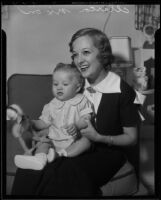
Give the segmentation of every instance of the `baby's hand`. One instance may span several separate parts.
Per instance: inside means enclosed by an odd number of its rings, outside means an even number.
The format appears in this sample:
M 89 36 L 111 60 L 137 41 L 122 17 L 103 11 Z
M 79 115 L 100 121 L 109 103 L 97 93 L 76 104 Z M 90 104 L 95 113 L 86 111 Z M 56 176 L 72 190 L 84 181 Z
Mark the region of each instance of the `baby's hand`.
M 77 129 L 75 125 L 73 124 L 69 124 L 71 125 L 66 125 L 63 127 L 67 130 L 68 134 L 74 137 L 77 136 Z
M 50 142 L 52 140 L 46 137 L 47 136 L 42 136 L 41 138 L 40 136 L 40 141 L 43 142 Z

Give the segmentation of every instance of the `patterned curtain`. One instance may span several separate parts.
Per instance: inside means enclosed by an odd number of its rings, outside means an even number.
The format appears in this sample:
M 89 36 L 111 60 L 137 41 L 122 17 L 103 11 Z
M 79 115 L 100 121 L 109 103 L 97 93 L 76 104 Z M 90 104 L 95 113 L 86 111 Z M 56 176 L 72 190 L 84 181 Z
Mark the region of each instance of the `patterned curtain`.
M 148 24 L 152 24 L 155 29 L 156 30 L 160 28 L 160 5 L 136 5 L 135 8 L 135 27 L 137 30 L 141 30 L 142 31 L 144 26 Z

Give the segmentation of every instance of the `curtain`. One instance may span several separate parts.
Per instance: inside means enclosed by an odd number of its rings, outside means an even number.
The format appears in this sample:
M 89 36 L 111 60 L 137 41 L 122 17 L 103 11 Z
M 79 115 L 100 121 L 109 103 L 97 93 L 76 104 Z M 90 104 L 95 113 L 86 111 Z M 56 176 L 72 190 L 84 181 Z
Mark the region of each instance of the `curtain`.
M 139 30 L 143 31 L 143 27 L 148 24 L 152 24 L 155 30 L 159 29 L 160 27 L 160 5 L 135 5 L 135 27 L 138 31 Z

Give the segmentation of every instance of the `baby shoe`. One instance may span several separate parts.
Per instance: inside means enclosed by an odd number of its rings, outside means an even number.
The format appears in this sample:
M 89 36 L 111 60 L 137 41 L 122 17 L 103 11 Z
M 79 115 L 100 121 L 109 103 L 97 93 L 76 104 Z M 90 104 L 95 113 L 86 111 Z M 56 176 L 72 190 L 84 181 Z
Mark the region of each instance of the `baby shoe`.
M 41 170 L 43 169 L 47 161 L 47 158 L 45 153 L 39 153 L 35 154 L 35 156 L 25 155 L 16 155 L 14 159 L 15 165 L 20 168 L 25 169 Z

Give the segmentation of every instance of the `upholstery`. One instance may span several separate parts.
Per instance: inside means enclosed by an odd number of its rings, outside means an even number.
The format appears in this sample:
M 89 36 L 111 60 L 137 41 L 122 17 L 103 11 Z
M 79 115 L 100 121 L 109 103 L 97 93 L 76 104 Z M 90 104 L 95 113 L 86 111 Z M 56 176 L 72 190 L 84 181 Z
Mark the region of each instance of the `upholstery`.
M 154 128 L 155 117 L 151 116 L 147 111 L 147 106 L 149 105 L 153 105 L 154 103 L 154 93 L 148 93 L 150 94 L 146 94 L 146 99 L 142 108 L 142 112 L 145 119 L 145 120 L 142 125 L 140 131 L 140 179 L 143 184 L 147 189 L 150 195 L 155 193 L 155 170 L 154 159 L 156 155 L 155 152 L 155 143 L 154 141 L 157 136 L 157 131 L 155 134 L 155 126 Z
M 7 87 L 8 101 L 8 105 L 17 104 L 21 106 L 26 114 L 32 119 L 37 119 L 41 113 L 43 106 L 53 98 L 51 90 L 51 86 L 52 76 L 50 75 L 41 75 L 13 74 L 8 80 Z M 125 164 L 117 173 L 111 180 L 111 181 L 102 187 L 101 186 L 101 190 L 104 196 L 113 196 L 128 195 L 132 195 L 137 192 L 138 188 L 138 177 L 136 176 L 138 169 L 138 147 L 134 147 L 131 152 L 128 152 L 130 158 L 134 158 L 125 163 Z M 7 148 L 7 165 L 6 184 L 7 194 L 10 194 L 15 174 L 16 170 L 16 166 L 15 166 L 13 161 L 14 159 L 14 155 L 19 154 L 23 154 L 23 151 L 18 142 L 16 138 L 15 139 L 11 133 L 11 129 L 13 124 L 10 120 L 7 123 L 7 142 L 6 140 Z M 28 132 L 28 134 L 23 135 L 29 146 L 31 144 L 31 136 Z

